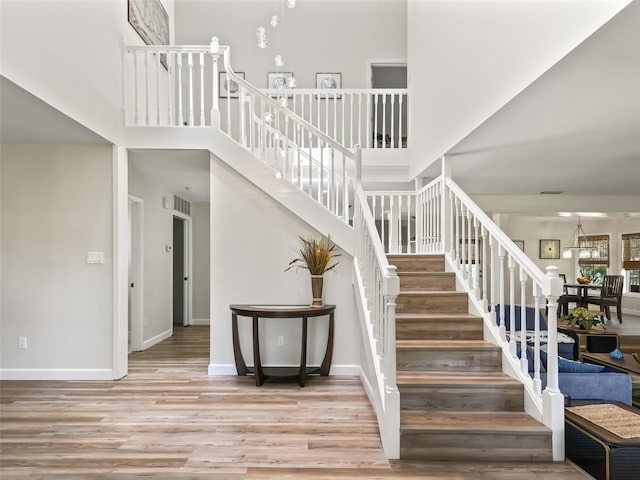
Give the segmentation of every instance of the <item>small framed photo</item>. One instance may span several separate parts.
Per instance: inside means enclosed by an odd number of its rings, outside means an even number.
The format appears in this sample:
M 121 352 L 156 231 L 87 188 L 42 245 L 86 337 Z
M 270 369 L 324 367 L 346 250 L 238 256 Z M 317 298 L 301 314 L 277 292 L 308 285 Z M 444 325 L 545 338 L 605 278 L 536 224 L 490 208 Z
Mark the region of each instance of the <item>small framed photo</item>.
M 522 240 L 513 240 L 513 241 L 519 249 L 520 248 L 523 252 L 524 250 L 524 241 Z
M 270 90 L 284 90 L 289 89 L 287 84 L 287 80 L 293 76 L 293 72 L 267 72 L 267 88 Z
M 540 239 L 539 244 L 539 259 L 560 259 L 560 239 Z
M 329 91 L 342 88 L 341 81 L 341 73 L 316 73 L 316 89 L 321 90 L 325 90 L 329 92 L 326 93 L 331 93 Z M 332 95 L 324 95 L 320 94 L 320 98 L 327 98 L 331 99 L 335 98 L 339 99 L 341 95 L 330 94 Z
M 227 72 L 219 72 L 219 98 L 238 98 L 240 89 L 238 83 L 232 80 L 227 76 Z M 234 72 L 243 79 L 245 79 L 245 72 Z

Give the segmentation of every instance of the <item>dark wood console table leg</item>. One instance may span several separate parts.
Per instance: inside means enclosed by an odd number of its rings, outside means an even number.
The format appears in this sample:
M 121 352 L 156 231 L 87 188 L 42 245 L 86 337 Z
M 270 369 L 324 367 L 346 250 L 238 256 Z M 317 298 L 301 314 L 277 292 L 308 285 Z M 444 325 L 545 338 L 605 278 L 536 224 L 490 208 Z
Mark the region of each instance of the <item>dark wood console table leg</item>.
M 236 313 L 232 313 L 232 335 L 233 341 L 234 357 L 238 376 L 245 376 L 248 372 L 241 350 L 239 339 L 238 325 L 238 321 Z
M 308 319 L 305 315 L 302 318 L 301 349 L 301 354 L 299 370 L 298 378 L 298 382 L 301 387 L 305 387 L 306 373 L 306 368 L 307 346 L 307 333 Z
M 264 383 L 265 379 L 264 373 L 262 367 L 260 355 L 259 336 L 259 319 L 258 315 L 253 315 L 253 344 L 254 366 L 255 381 L 257 386 L 260 386 Z
M 332 311 L 329 315 L 329 329 L 328 334 L 327 345 L 325 355 L 322 363 L 320 369 L 320 376 L 328 376 L 332 360 L 333 343 L 334 327 L 334 312 Z

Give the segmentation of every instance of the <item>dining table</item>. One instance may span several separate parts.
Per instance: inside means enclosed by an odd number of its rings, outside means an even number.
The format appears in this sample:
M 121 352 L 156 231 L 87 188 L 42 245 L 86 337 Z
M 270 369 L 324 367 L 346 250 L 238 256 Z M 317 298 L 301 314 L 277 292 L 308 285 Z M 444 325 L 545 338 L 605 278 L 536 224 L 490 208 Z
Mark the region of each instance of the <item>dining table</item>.
M 580 307 L 587 307 L 587 303 L 585 299 L 588 295 L 588 289 L 598 290 L 602 290 L 602 285 L 590 283 L 586 284 L 578 283 L 566 283 L 564 287 L 571 288 L 576 288 L 578 299 L 577 305 Z

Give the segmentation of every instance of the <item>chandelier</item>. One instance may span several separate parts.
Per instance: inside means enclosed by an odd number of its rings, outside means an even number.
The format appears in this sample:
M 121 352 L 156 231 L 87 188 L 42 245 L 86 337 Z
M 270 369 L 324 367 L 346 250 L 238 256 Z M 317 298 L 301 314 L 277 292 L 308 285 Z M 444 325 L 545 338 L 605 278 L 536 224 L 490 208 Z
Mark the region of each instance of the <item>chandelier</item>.
M 580 217 L 578 217 L 578 222 L 577 227 L 568 243 L 569 245 L 573 244 L 573 246 L 568 246 L 563 249 L 562 258 L 571 258 L 575 255 L 580 259 L 597 258 L 599 255 L 599 250 L 587 242 L 580 243 L 580 237 L 588 238 L 583 229 Z

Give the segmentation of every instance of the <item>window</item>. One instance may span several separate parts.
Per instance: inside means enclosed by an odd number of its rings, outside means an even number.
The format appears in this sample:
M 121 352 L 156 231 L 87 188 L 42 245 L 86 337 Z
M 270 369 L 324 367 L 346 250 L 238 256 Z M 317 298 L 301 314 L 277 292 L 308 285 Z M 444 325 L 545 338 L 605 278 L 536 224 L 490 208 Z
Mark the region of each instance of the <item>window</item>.
M 590 278 L 591 282 L 598 284 L 602 283 L 604 275 L 606 275 L 609 264 L 609 235 L 589 235 L 578 237 L 579 255 L 578 263 L 581 275 Z
M 622 234 L 622 266 L 626 273 L 625 276 L 625 282 L 629 287 L 629 292 L 640 292 L 640 233 Z

